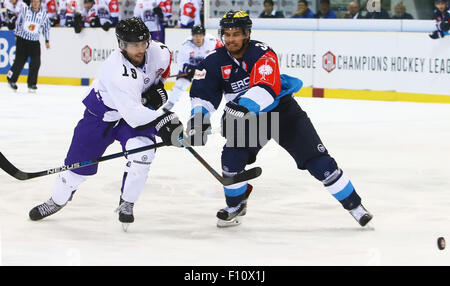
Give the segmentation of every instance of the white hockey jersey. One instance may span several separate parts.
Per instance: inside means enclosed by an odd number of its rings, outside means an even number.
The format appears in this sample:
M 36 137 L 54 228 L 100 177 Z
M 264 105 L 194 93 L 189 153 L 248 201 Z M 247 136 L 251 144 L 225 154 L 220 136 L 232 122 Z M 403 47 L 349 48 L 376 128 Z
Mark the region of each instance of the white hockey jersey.
M 158 15 L 154 13 L 153 9 L 159 6 L 159 1 L 157 0 L 137 0 L 136 5 L 134 11 L 134 16 L 141 18 L 148 28 L 150 32 L 160 31 L 159 30 L 160 23 Z
M 22 9 L 26 4 L 21 0 L 18 0 L 14 6 L 9 0 L 5 0 L 3 4 L 5 9 L 9 12 L 8 13 L 12 15 L 13 14 L 17 17 Z M 5 22 L 8 19 L 4 19 Z
M 46 11 L 49 18 L 56 18 L 57 14 L 57 7 L 56 0 L 43 0 L 41 5 L 43 10 Z
M 201 7 L 201 1 L 199 0 L 181 0 L 180 3 L 180 16 L 179 20 L 181 24 L 186 26 L 193 22 L 194 22 L 194 25 L 201 25 L 200 13 Z
M 166 78 L 170 75 L 171 51 L 162 43 L 151 41 L 146 53 L 146 57 L 145 64 L 141 67 L 136 67 L 129 62 L 122 54 L 120 49 L 116 49 L 103 64 L 100 69 L 97 77 L 92 83 L 89 92 L 94 89 L 98 100 L 98 104 L 104 104 L 110 111 L 103 114 L 103 120 L 107 122 L 113 122 L 123 118 L 132 128 L 148 124 L 164 113 L 160 110 L 156 111 L 150 109 L 144 106 L 141 101 L 141 94 L 145 91 L 152 85 L 156 84 L 160 81 L 165 82 Z M 90 106 L 86 105 L 89 111 Z
M 183 43 L 179 50 L 177 57 L 177 63 L 181 74 L 184 65 L 187 64 L 195 66 L 201 61 L 210 53 L 219 47 L 223 46 L 222 42 L 212 35 L 206 34 L 204 38 L 204 42 L 202 46 L 198 47 L 194 43 L 191 36 Z

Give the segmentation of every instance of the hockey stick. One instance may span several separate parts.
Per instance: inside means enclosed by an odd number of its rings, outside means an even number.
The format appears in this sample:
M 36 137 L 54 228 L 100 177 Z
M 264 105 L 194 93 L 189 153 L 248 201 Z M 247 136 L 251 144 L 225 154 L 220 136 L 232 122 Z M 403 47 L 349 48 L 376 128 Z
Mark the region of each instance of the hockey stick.
M 212 168 L 193 148 L 189 146 L 189 145 L 184 139 L 180 138 L 179 141 L 185 149 L 189 151 L 212 175 L 223 185 L 226 186 L 250 180 L 259 177 L 263 170 L 259 167 L 255 167 L 248 170 L 244 170 L 244 171 L 232 177 L 223 177 Z
M 123 152 L 116 153 L 109 155 L 90 160 L 74 163 L 70 165 L 67 165 L 42 171 L 32 173 L 24 172 L 16 168 L 13 164 L 8 161 L 4 155 L 0 151 L 0 168 L 10 175 L 19 180 L 26 180 L 62 172 L 67 170 L 71 170 L 92 165 L 105 161 L 123 156 L 125 156 L 136 153 L 164 146 L 166 146 L 166 144 L 162 142 L 155 144 L 133 149 Z
M 180 74 L 176 74 L 168 76 L 167 78 L 171 78 L 175 77 L 179 78 L 177 77 L 184 77 L 188 75 L 188 73 L 182 73 Z

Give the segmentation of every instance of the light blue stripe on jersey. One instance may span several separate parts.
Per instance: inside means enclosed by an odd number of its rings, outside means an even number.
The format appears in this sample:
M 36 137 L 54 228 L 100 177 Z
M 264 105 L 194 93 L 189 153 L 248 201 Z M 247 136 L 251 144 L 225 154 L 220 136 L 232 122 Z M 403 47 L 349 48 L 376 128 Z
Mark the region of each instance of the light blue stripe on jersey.
M 239 196 L 245 193 L 247 189 L 248 184 L 246 182 L 244 185 L 238 188 L 233 189 L 225 187 L 224 186 L 225 195 L 229 197 L 234 197 Z
M 336 199 L 340 201 L 343 200 L 349 196 L 354 190 L 354 188 L 351 182 L 349 181 L 347 185 L 340 191 L 332 195 L 336 198 Z
M 191 110 L 191 115 L 195 114 L 196 113 L 203 113 L 207 119 L 210 115 L 209 111 L 203 106 L 197 106 L 195 107 Z
M 245 98 L 240 98 L 238 104 L 243 106 L 247 108 L 250 112 L 255 112 L 253 113 L 258 114 L 260 111 L 260 104 L 259 106 L 256 102 L 249 98 L 243 97 Z

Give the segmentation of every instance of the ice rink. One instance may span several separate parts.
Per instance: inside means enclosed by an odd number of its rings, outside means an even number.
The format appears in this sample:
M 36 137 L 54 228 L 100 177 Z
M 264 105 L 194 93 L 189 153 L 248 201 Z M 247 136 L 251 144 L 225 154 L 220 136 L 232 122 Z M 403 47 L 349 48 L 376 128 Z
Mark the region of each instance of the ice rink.
M 50 197 L 55 175 L 20 182 L 0 169 L 0 265 L 9 265 L 450 265 L 450 249 L 438 250 L 436 240 L 442 235 L 450 241 L 450 105 L 417 103 L 297 98 L 303 109 L 307 111 L 324 143 L 341 168 L 348 174 L 367 208 L 375 216 L 368 227 L 361 228 L 349 213 L 306 171 L 297 170 L 293 159 L 272 140 L 262 151 L 254 165 L 262 167 L 264 173 L 252 182 L 254 188 L 243 224 L 235 228 L 217 229 L 215 213 L 225 205 L 222 187 L 186 150 L 165 146 L 157 151 L 145 189 L 135 206 L 135 223 L 131 225 L 127 233 L 123 232 L 116 214 L 125 159 L 116 159 L 101 163 L 97 174 L 82 185 L 72 200 L 62 211 L 42 221 L 32 222 L 28 217 L 29 210 Z M 81 119 L 84 108 L 81 102 L 87 87 L 78 87 L 39 85 L 37 94 L 28 94 L 25 84 L 19 84 L 19 92 L 13 93 L 5 83 L 0 83 L 0 151 L 21 170 L 35 172 L 62 165 L 76 124 Z M 218 134 L 212 134 L 206 146 L 195 148 L 216 170 L 220 170 L 220 154 L 224 139 Z M 186 94 L 174 109 L 185 123 L 190 110 Z M 120 145 L 117 141 L 104 154 L 121 152 Z M 216 112 L 213 128 L 217 128 L 221 112 Z

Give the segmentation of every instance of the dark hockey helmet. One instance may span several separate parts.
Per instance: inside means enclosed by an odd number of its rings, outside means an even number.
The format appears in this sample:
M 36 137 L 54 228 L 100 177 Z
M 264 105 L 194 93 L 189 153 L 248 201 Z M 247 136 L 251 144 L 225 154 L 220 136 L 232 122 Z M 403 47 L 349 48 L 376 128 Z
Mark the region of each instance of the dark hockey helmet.
M 121 21 L 117 24 L 116 29 L 116 36 L 119 41 L 128 42 L 133 42 L 150 41 L 151 39 L 150 32 L 145 24 L 140 18 L 136 17 L 132 17 Z
M 205 31 L 206 32 L 204 27 L 200 25 L 195 25 L 197 26 L 193 26 L 191 30 L 192 35 L 198 34 L 202 34 L 205 35 Z
M 222 37 L 225 29 L 238 27 L 242 28 L 243 33 L 247 35 L 247 32 L 251 31 L 252 26 L 252 22 L 247 12 L 243 10 L 239 11 L 235 12 L 237 11 L 230 10 L 230 11 L 226 13 L 220 21 L 220 28 L 219 33 L 220 37 Z

